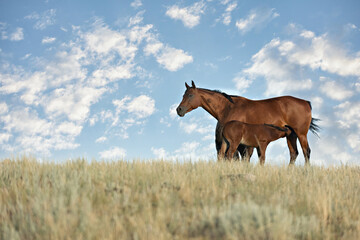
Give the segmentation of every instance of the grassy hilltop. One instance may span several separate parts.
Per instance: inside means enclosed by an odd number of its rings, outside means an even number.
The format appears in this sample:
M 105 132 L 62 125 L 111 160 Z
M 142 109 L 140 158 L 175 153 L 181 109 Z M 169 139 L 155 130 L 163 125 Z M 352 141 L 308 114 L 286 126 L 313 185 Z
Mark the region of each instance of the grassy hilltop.
M 333 168 L 256 166 L 237 162 L 225 163 L 210 162 L 176 163 L 168 161 L 146 161 L 88 162 L 84 160 L 71 161 L 60 164 L 50 163 L 39 163 L 28 158 L 0 160 L 0 239 L 360 239 L 360 167 L 339 167 Z

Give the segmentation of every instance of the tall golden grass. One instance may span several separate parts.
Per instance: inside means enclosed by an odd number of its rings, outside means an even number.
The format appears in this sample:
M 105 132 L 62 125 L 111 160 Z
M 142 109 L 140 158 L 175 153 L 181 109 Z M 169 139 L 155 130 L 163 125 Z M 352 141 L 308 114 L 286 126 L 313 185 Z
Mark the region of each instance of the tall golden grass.
M 296 167 L 260 166 L 235 162 L 208 162 L 136 161 L 90 162 L 83 160 L 69 161 L 59 164 L 49 162 L 41 163 L 28 157 L 17 159 L 5 159 L 0 162 L 0 239 L 360 239 L 360 168 L 346 166 L 325 168 L 319 167 Z

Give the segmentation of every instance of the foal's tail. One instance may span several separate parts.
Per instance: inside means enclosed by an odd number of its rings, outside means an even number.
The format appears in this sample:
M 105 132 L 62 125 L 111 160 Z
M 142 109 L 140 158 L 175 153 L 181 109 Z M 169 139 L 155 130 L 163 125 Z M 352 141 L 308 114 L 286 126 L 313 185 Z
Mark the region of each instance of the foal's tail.
M 315 123 L 321 120 L 320 119 L 314 118 L 313 119 L 312 117 L 310 126 L 309 130 L 315 135 L 320 138 L 318 132 L 319 134 L 320 129 L 321 129 L 319 125 Z
M 271 127 L 283 132 L 287 132 L 289 130 L 287 125 L 286 124 L 285 128 L 280 127 L 272 124 L 267 124 L 265 123 L 264 125 Z

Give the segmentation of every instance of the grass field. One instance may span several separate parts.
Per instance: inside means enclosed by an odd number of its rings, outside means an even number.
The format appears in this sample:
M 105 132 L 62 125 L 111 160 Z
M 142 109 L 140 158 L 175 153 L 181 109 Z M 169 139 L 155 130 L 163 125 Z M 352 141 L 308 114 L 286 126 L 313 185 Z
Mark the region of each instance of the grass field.
M 333 168 L 309 167 L 292 167 L 260 166 L 235 162 L 220 163 L 207 161 L 178 163 L 169 161 L 137 161 L 89 162 L 85 160 L 69 161 L 61 164 L 49 163 L 39 163 L 33 159 L 24 157 L 19 159 L 3 159 L 0 163 L 0 239 L 360 239 L 360 167 L 349 167 L 345 166 Z

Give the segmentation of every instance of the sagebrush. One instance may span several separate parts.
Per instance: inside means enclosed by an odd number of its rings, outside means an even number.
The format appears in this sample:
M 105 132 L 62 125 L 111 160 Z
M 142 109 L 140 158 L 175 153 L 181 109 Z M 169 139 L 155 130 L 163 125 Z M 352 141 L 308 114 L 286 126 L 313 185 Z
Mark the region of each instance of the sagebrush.
M 290 167 L 260 166 L 235 162 L 200 161 L 196 162 L 177 162 L 161 160 L 145 161 L 135 161 L 89 162 L 83 159 L 61 163 L 46 162 L 40 163 L 28 156 L 18 159 L 4 159 L 0 163 L 0 239 L 7 239 L 360 239 L 360 167 L 343 166 L 326 168 L 313 166 L 305 167 L 294 166 Z

